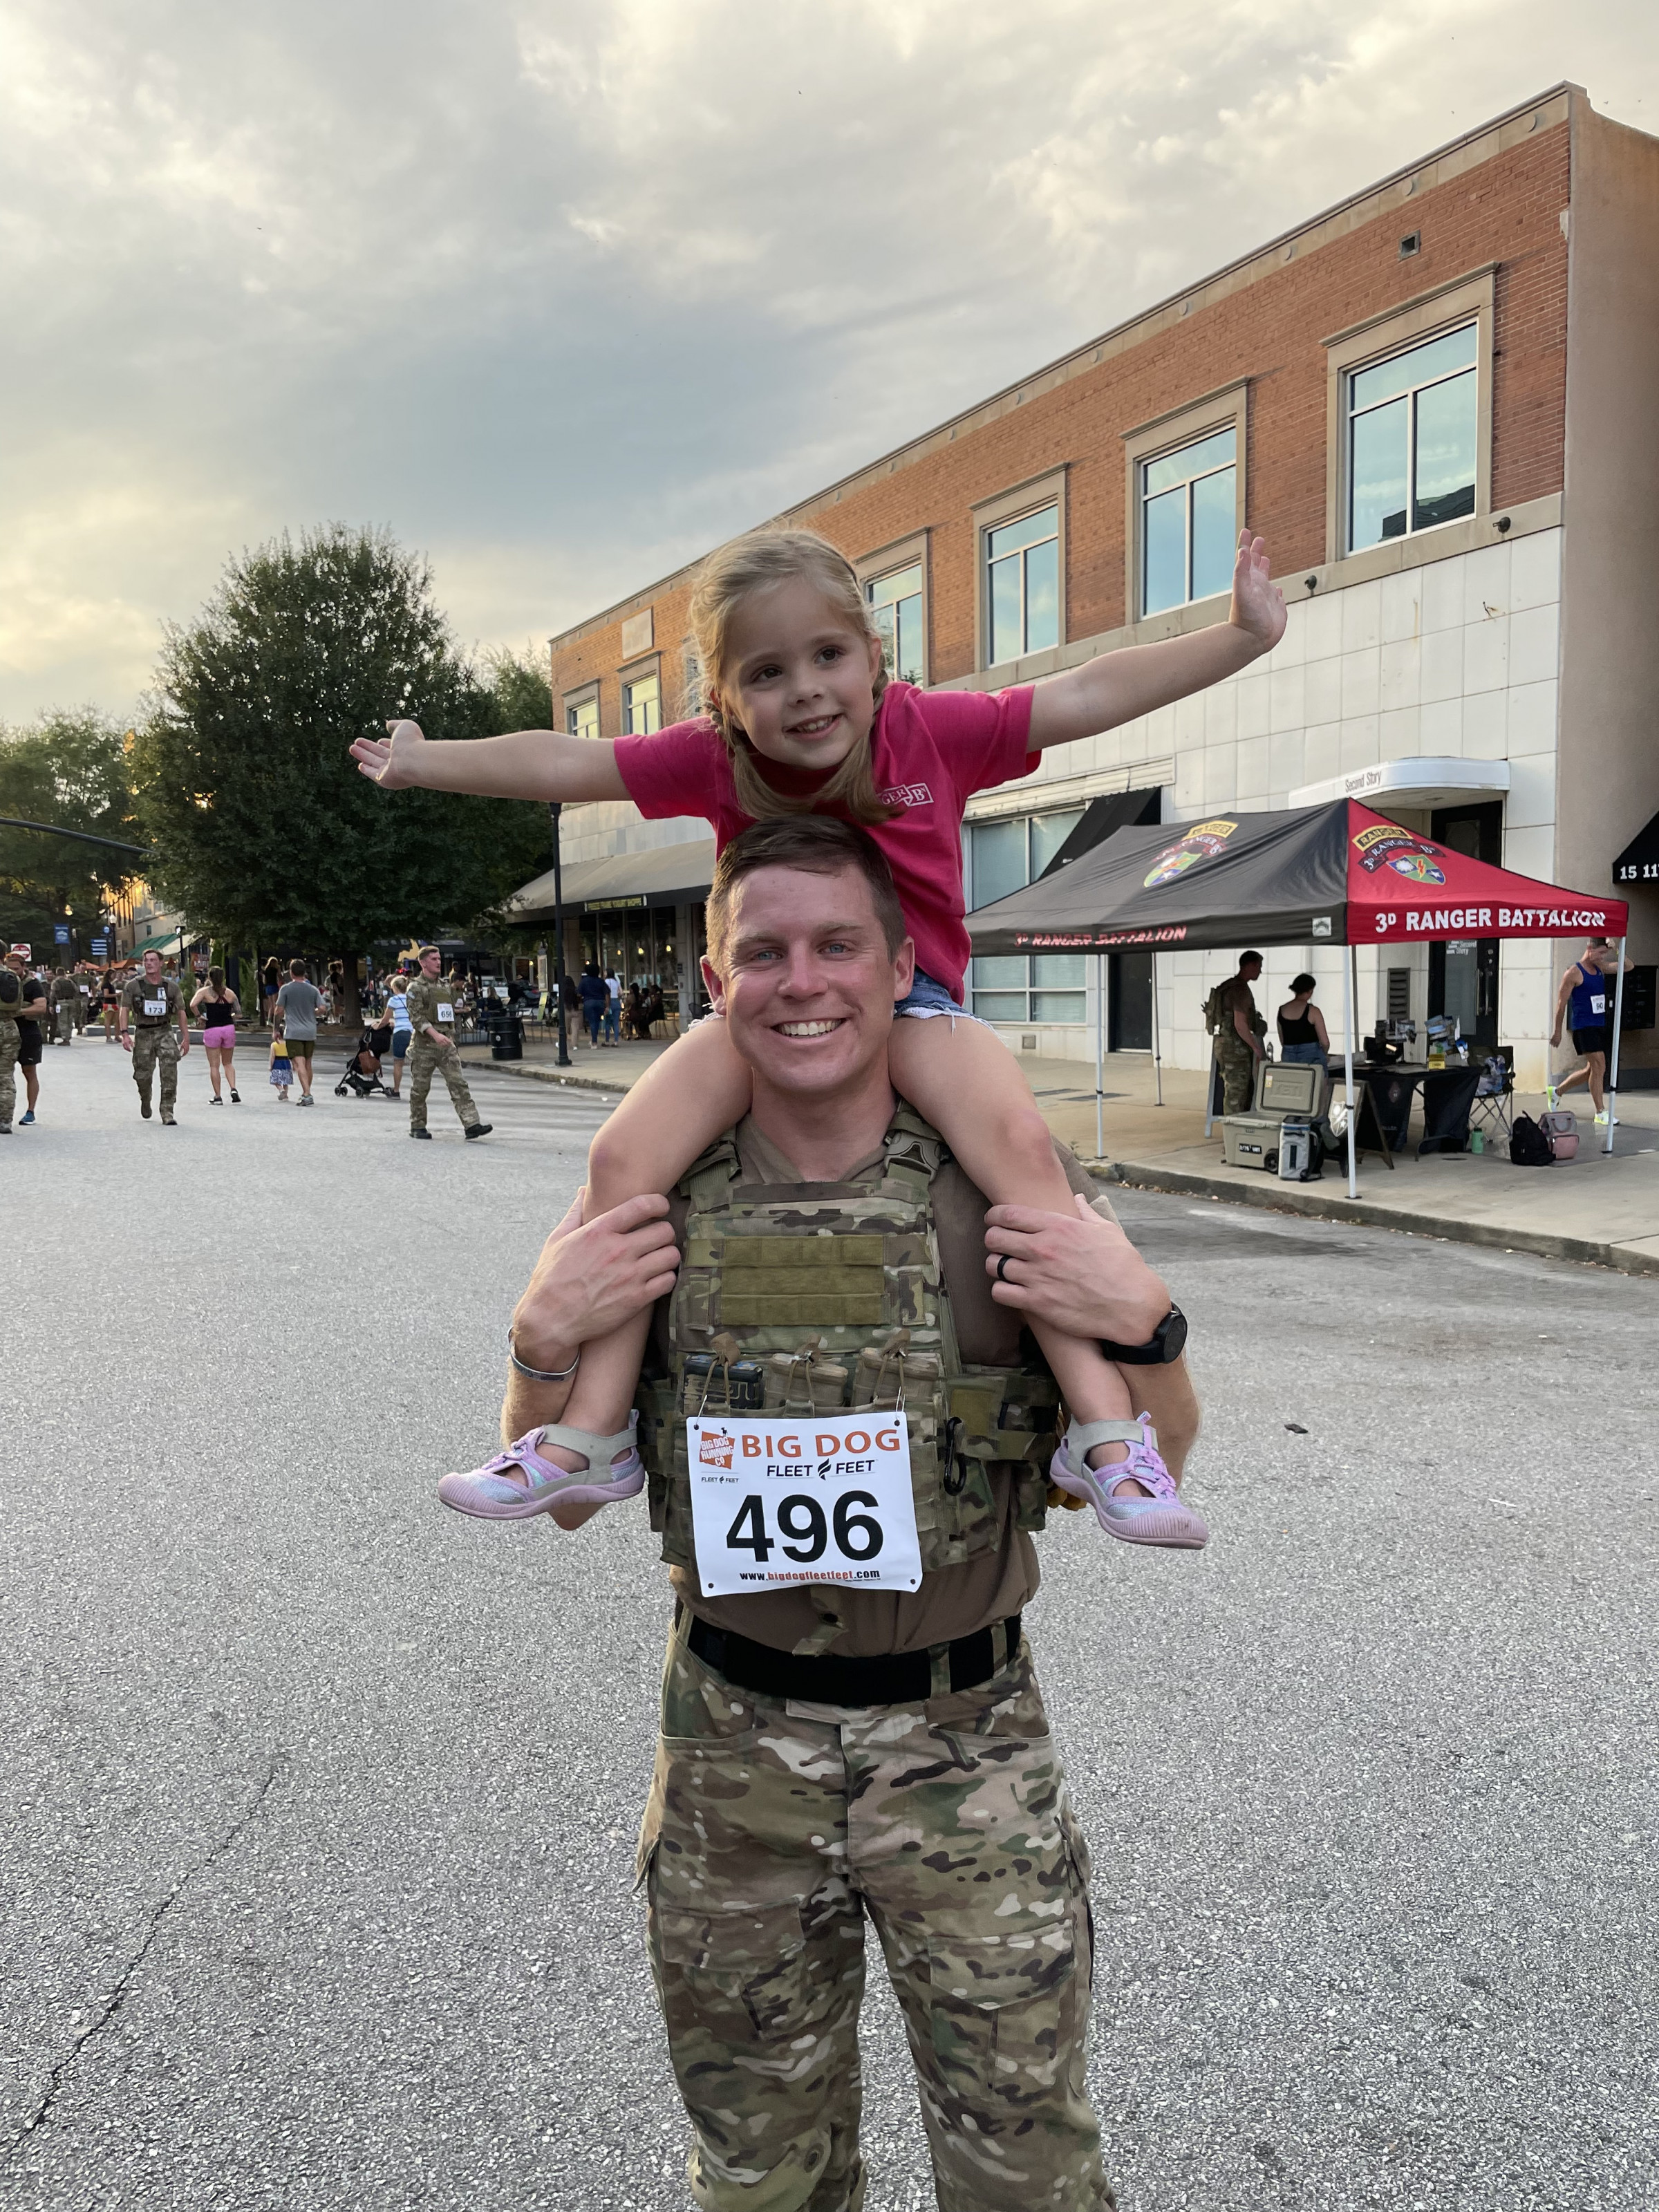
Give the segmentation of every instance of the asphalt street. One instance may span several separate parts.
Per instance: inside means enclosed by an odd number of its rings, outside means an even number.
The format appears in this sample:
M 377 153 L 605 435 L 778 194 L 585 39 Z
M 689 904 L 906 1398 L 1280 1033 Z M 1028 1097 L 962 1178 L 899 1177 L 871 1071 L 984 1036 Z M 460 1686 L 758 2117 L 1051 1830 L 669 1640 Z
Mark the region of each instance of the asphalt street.
M 184 1066 L 179 1127 L 140 1121 L 125 1057 L 91 1038 L 46 1058 L 41 1121 L 0 1140 L 4 1668 L 0 1673 L 0 2203 L 91 2211 L 685 2208 L 684 2135 L 650 1992 L 631 1867 L 668 1605 L 641 1510 L 611 1511 L 579 1535 L 466 1523 L 436 1506 L 433 1483 L 491 1447 L 507 1312 L 546 1231 L 569 1201 L 603 1100 L 478 1073 L 491 1139 L 466 1146 L 439 1090 L 431 1145 L 410 1146 L 404 1110 L 376 1099 L 280 1107 L 250 1057 L 240 1107 L 210 1108 L 199 1051 Z M 1028 1622 L 1094 1862 L 1098 1966 L 1091 2072 L 1124 2209 L 1637 2212 L 1659 2200 L 1655 2045 L 1655 1347 L 1659 1282 L 1346 1226 L 1128 1193 L 1120 1210 L 1188 1311 L 1207 1427 L 1189 1479 L 1214 1532 L 1202 1556 L 1130 1553 L 1068 1514 L 1044 1540 L 1045 1586 Z M 901 2033 L 874 1956 L 866 2044 L 870 2212 L 933 2203 Z

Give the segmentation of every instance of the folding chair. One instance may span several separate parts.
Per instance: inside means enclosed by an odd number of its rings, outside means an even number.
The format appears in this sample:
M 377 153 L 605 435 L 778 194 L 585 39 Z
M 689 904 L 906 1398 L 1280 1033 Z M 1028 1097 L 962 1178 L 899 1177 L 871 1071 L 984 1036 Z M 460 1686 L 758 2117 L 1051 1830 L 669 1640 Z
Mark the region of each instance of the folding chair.
M 1470 1112 L 1469 1127 L 1472 1133 L 1477 1128 L 1505 1140 L 1512 1134 L 1511 1101 L 1514 1091 L 1513 1068 L 1515 1048 L 1498 1045 L 1486 1056 Z

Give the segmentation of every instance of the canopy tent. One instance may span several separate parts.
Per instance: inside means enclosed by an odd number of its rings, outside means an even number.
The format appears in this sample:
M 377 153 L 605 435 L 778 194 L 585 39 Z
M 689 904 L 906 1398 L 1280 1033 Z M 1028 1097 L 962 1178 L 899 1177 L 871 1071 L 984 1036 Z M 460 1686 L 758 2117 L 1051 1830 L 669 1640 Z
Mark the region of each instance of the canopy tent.
M 1620 1000 L 1626 902 L 1540 883 L 1450 850 L 1347 798 L 1314 808 L 1278 812 L 1220 814 L 1194 823 L 1125 827 L 1064 868 L 966 918 L 975 956 L 1081 951 L 1239 949 L 1247 945 L 1344 944 L 1602 934 L 1620 943 Z M 1355 1184 L 1352 1069 L 1355 979 L 1352 951 L 1345 969 L 1350 1191 Z M 1609 1075 L 1607 1149 L 1611 1150 L 1620 1016 L 1616 1010 Z

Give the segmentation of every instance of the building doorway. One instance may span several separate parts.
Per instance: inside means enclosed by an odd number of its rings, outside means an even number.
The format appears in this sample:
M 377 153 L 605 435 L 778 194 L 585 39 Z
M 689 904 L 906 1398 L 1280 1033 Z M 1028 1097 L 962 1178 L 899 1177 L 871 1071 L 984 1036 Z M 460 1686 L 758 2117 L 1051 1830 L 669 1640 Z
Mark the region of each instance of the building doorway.
M 1108 1050 L 1151 1052 L 1152 1042 L 1152 955 L 1148 952 L 1111 953 L 1107 959 L 1109 991 L 1107 1020 Z
M 1428 1012 L 1457 1019 L 1461 1034 L 1483 1049 L 1495 1049 L 1499 1040 L 1499 940 L 1492 938 L 1432 942 L 1429 948 Z M 1503 808 L 1501 801 L 1436 811 L 1431 817 L 1431 838 L 1454 851 L 1492 866 L 1502 866 Z

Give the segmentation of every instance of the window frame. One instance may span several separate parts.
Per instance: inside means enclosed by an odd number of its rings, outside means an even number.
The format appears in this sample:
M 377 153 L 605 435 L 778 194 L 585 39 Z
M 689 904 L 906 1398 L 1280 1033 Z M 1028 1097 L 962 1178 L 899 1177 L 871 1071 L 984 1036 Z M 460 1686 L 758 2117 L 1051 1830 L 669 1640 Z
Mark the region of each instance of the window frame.
M 1039 983 L 1034 975 L 1036 960 L 1055 956 L 1045 954 L 989 957 L 1019 958 L 1025 968 L 1025 980 L 1021 986 L 975 985 L 971 957 L 964 986 L 967 1011 L 975 1012 L 978 998 L 1019 996 L 1024 1001 L 1024 1012 L 1015 1016 L 981 1015 L 978 1018 L 1009 1029 L 1042 1026 L 1070 1030 L 1086 1025 L 1089 1018 L 1087 970 L 1081 985 Z M 974 883 L 973 832 L 1018 821 L 1024 833 L 1026 884 L 1030 883 L 1032 830 L 1038 820 L 1068 815 L 1073 817 L 1066 836 L 1086 811 L 1087 801 L 1045 807 L 1038 805 L 969 820 L 964 823 L 965 890 L 969 896 L 977 897 Z M 1073 1019 L 1060 1020 L 1038 1015 L 1034 1010 L 1039 998 L 1062 995 L 1079 997 L 1083 1012 Z M 1062 953 L 1061 957 L 1082 957 Z
M 595 710 L 595 738 L 603 735 L 603 713 L 600 680 L 594 679 L 562 693 L 561 700 L 564 734 L 580 734 L 571 729 L 571 717 L 580 708 L 591 703 Z
M 1162 415 L 1123 434 L 1126 468 L 1126 566 L 1124 604 L 1131 623 L 1176 618 L 1205 600 L 1187 599 L 1149 615 L 1144 606 L 1144 512 L 1142 485 L 1146 465 L 1230 427 L 1235 433 L 1235 538 L 1245 526 L 1248 507 L 1248 434 L 1249 380 L 1243 380 Z
M 1328 563 L 1363 559 L 1389 547 L 1431 538 L 1438 532 L 1477 521 L 1492 513 L 1492 384 L 1495 264 L 1491 264 L 1323 340 L 1328 362 L 1326 538 Z M 1474 514 L 1413 530 L 1408 526 L 1402 537 L 1355 550 L 1346 544 L 1350 491 L 1349 391 L 1353 376 L 1417 345 L 1473 322 L 1475 326 L 1476 419 Z
M 878 548 L 852 562 L 862 597 L 867 586 L 909 567 L 919 566 L 921 573 L 921 631 L 922 671 L 918 688 L 925 688 L 931 682 L 932 661 L 931 638 L 932 597 L 931 560 L 931 532 L 925 530 Z
M 994 666 L 1008 667 L 1063 650 L 1068 641 L 1068 558 L 1067 490 L 1069 464 L 1026 481 L 990 498 L 973 504 L 975 576 L 975 660 L 976 672 Z M 989 533 L 1052 505 L 1057 507 L 1057 637 L 1054 646 L 1041 647 L 1008 661 L 993 664 L 988 659 L 991 635 Z
M 658 688 L 657 704 L 659 730 L 666 726 L 663 719 L 665 705 L 661 652 L 654 653 L 624 665 L 618 670 L 619 697 L 619 735 L 651 734 L 629 732 L 628 728 L 629 689 L 632 685 L 650 678 L 656 679 Z

